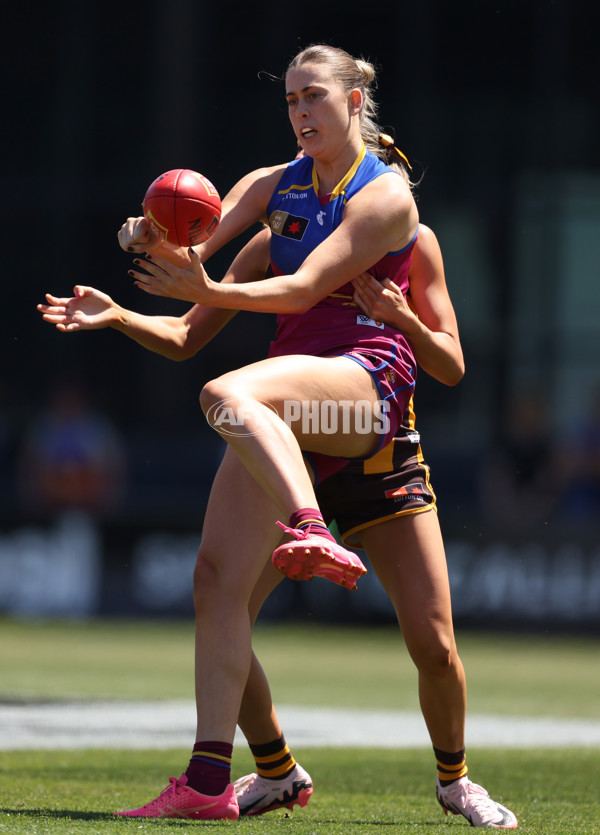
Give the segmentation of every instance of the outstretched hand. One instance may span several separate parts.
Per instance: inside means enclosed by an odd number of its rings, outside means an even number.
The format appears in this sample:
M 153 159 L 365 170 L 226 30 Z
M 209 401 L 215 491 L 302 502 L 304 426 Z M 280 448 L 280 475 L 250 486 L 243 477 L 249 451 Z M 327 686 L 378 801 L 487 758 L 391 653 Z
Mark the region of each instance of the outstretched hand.
M 139 288 L 150 294 L 182 300 L 200 304 L 209 305 L 215 301 L 214 288 L 219 286 L 209 278 L 197 253 L 190 247 L 188 251 L 189 265 L 185 267 L 178 267 L 166 260 L 154 255 L 147 254 L 145 259 L 135 258 L 134 263 L 137 268 L 141 268 L 146 271 L 141 273 L 138 269 L 130 270 L 128 274 L 135 279 L 134 283 Z
M 38 304 L 36 309 L 43 314 L 43 320 L 55 325 L 58 330 L 64 332 L 99 329 L 109 326 L 114 320 L 117 306 L 110 296 L 91 287 L 77 285 L 73 288 L 74 296 L 65 298 L 46 293 L 47 304 Z
M 355 303 L 372 319 L 383 322 L 400 330 L 414 319 L 414 315 L 407 300 L 398 286 L 388 278 L 384 278 L 381 283 L 369 273 L 365 272 L 353 280 Z

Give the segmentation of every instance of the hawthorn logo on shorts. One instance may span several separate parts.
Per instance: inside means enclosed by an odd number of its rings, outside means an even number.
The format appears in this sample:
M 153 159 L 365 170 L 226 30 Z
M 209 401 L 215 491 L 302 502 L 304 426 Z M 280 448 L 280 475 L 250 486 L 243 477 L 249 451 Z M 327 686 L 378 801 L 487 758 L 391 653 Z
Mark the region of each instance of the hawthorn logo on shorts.
M 296 240 L 302 240 L 309 221 L 307 218 L 296 216 L 280 210 L 276 210 L 269 218 L 269 225 L 273 233 Z
M 430 495 L 429 491 L 425 490 L 420 484 L 409 484 L 408 485 L 385 491 L 385 497 L 388 499 L 392 499 L 395 501 L 409 501 L 407 500 L 425 501 Z

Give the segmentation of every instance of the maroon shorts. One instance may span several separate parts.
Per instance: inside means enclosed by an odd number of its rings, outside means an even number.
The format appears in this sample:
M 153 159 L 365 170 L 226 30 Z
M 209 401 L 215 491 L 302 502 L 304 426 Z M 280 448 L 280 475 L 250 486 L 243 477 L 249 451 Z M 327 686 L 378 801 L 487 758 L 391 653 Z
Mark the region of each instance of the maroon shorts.
M 395 438 L 375 456 L 363 461 L 352 461 L 317 486 L 316 494 L 322 514 L 328 524 L 336 523 L 344 544 L 356 548 L 362 548 L 360 532 L 366 528 L 397 517 L 436 509 L 436 497 L 430 482 L 430 471 L 423 458 L 418 432 L 402 427 Z

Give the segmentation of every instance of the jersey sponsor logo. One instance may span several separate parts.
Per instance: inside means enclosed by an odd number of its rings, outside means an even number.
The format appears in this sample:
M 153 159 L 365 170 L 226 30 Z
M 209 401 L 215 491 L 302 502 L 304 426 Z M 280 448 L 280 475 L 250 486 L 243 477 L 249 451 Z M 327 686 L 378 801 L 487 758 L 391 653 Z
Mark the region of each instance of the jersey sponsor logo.
M 384 324 L 371 318 L 364 314 L 357 314 L 356 325 L 364 325 L 380 329 L 384 329 Z
M 316 216 L 317 221 L 321 227 L 322 225 L 323 227 L 324 220 L 323 220 L 326 215 L 325 211 L 321 210 Z
M 388 499 L 392 499 L 395 501 L 409 501 L 407 500 L 425 501 L 430 496 L 429 492 L 425 490 L 418 484 L 408 484 L 410 485 L 400 487 L 385 491 L 385 497 Z
M 307 218 L 296 216 L 280 210 L 276 210 L 269 218 L 269 225 L 273 233 L 288 238 L 295 240 L 302 240 L 309 222 Z

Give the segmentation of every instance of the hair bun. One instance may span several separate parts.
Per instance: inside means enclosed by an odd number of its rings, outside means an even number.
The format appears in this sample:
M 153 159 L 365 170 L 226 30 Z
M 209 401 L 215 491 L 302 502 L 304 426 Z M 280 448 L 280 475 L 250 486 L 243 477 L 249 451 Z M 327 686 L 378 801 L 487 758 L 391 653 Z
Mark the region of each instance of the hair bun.
M 362 59 L 356 59 L 356 64 L 363 78 L 363 82 L 366 86 L 372 83 L 376 76 L 376 72 L 373 64 Z

